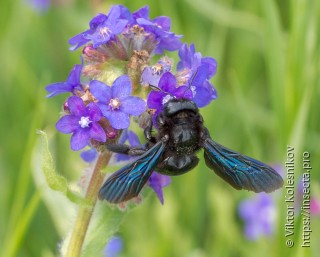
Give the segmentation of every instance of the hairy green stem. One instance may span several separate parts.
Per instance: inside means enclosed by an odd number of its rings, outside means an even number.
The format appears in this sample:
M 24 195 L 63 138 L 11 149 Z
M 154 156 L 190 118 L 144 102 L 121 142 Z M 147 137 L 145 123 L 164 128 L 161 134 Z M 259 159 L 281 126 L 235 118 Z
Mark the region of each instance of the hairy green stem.
M 71 235 L 66 254 L 65 257 L 81 257 L 81 251 L 83 244 L 94 209 L 97 200 L 98 192 L 103 182 L 105 174 L 100 171 L 105 168 L 110 160 L 111 153 L 107 151 L 100 154 L 95 165 L 91 179 L 88 186 L 85 198 L 88 204 L 80 205 L 75 224 Z

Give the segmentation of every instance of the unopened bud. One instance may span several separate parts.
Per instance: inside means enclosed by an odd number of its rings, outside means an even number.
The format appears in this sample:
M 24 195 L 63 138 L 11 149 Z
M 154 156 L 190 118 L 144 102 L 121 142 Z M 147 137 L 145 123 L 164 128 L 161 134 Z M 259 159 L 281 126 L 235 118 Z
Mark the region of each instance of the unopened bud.
M 65 101 L 63 105 L 63 109 L 65 113 L 70 114 L 70 110 L 68 105 L 68 101 Z
M 104 51 L 101 51 L 101 48 L 95 48 L 91 45 L 87 45 L 89 46 L 84 47 L 82 52 L 84 60 L 89 63 L 98 63 L 96 62 L 102 63 L 107 61 L 109 57 Z

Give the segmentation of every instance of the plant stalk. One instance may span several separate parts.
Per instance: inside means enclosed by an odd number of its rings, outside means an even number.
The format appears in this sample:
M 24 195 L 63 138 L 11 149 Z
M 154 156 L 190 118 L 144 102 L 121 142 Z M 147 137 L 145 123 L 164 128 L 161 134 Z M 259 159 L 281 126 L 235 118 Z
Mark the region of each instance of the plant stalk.
M 94 168 L 92 176 L 89 183 L 85 197 L 87 204 L 79 206 L 79 209 L 75 223 L 70 239 L 65 257 L 81 257 L 81 251 L 88 228 L 98 196 L 98 192 L 104 180 L 105 174 L 101 172 L 108 164 L 112 154 L 108 151 L 103 151 L 105 152 L 99 154 L 96 164 Z

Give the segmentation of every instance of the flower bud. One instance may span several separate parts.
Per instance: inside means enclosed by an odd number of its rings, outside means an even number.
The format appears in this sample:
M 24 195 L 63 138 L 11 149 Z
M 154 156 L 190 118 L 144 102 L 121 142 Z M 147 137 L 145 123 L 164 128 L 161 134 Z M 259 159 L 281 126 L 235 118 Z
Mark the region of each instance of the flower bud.
M 70 114 L 70 110 L 68 105 L 68 101 L 65 101 L 63 105 L 63 108 L 64 112 Z

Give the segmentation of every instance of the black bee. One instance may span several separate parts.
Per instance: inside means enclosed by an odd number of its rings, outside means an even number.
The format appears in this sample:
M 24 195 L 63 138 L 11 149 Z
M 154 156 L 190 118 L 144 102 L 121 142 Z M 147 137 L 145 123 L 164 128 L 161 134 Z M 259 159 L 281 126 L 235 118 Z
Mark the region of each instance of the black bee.
M 217 143 L 212 140 L 208 131 L 203 124 L 203 119 L 198 110 L 196 104 L 192 101 L 185 99 L 177 99 L 173 98 L 164 105 L 162 111 L 156 118 L 158 133 L 157 137 L 151 136 L 152 123 L 150 118 L 149 124 L 145 130 L 145 136 L 148 141 L 148 148 L 131 148 L 126 145 L 111 145 L 107 148 L 114 152 L 130 154 L 131 155 L 141 155 L 134 162 L 127 165 L 109 177 L 101 188 L 99 194 L 99 199 L 105 199 L 112 203 L 118 203 L 126 201 L 137 196 L 155 169 L 160 173 L 173 176 L 182 174 L 191 170 L 198 164 L 199 160 L 195 154 L 202 148 L 204 148 L 204 156 L 206 164 L 211 169 L 219 176 L 236 189 L 245 189 L 256 192 L 271 192 L 283 186 L 283 180 L 279 174 L 269 166 L 259 161 L 233 151 Z

